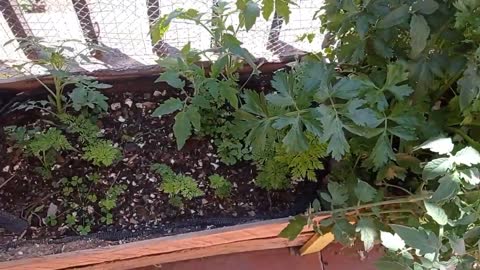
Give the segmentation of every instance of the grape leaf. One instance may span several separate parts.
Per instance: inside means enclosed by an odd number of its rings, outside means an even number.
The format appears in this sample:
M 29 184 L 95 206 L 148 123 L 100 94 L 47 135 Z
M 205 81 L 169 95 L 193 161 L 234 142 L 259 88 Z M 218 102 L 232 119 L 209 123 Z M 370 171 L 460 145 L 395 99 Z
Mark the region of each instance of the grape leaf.
M 362 240 L 364 245 L 365 251 L 369 251 L 374 247 L 375 241 L 378 236 L 378 232 L 375 225 L 373 220 L 371 218 L 365 217 L 367 218 L 361 218 L 358 222 L 356 227 L 356 231 L 360 233 L 361 240 Z
M 162 103 L 157 109 L 156 108 L 152 114 L 152 116 L 156 117 L 160 117 L 166 114 L 169 114 L 174 112 L 183 108 L 183 102 L 177 98 L 171 98 Z

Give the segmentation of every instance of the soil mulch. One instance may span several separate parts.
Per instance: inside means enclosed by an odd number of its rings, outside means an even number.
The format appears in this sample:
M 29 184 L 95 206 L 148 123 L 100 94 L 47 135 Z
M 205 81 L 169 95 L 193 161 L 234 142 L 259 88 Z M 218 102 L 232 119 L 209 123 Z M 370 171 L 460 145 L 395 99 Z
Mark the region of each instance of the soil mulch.
M 218 159 L 212 139 L 196 137 L 189 139 L 182 150 L 178 150 L 172 133 L 173 117 L 169 115 L 159 118 L 151 116 L 151 112 L 163 101 L 178 92 L 158 85 L 151 89 L 140 90 L 136 88 L 151 82 L 142 82 L 138 85 L 130 83 L 105 92 L 109 98 L 109 112 L 99 118 L 97 125 L 101 128 L 104 139 L 112 140 L 123 152 L 123 159 L 108 168 L 99 168 L 81 159 L 81 153 L 69 152 L 58 158 L 53 170 L 51 179 L 45 179 L 34 170 L 40 163 L 36 158 L 27 157 L 3 140 L 0 144 L 0 183 L 8 181 L 0 190 L 0 209 L 29 221 L 29 227 L 20 240 L 19 236 L 0 229 L 0 246 L 7 250 L 0 257 L 0 261 L 21 257 L 29 254 L 42 255 L 105 245 L 105 240 L 77 237 L 75 232 L 59 222 L 56 226 L 48 226 L 41 220 L 46 217 L 49 206 L 53 204 L 58 207 L 57 215 L 61 215 L 64 210 L 61 192 L 58 182 L 62 177 L 83 176 L 99 173 L 101 181 L 91 190 L 101 199 L 110 186 L 123 184 L 128 188 L 118 199 L 117 206 L 113 211 L 113 224 L 108 226 L 104 225 L 97 225 L 92 228 L 92 232 L 118 231 L 139 232 L 152 231 L 152 235 L 162 235 L 209 228 L 222 225 L 222 218 L 240 223 L 250 220 L 257 220 L 290 215 L 304 210 L 314 197 L 319 183 L 303 182 L 286 191 L 270 193 L 255 186 L 254 181 L 256 174 L 255 165 L 248 162 L 242 162 L 233 166 L 227 166 Z M 185 202 L 185 206 L 182 210 L 168 204 L 168 196 L 158 189 L 162 178 L 150 171 L 150 166 L 154 163 L 162 163 L 170 165 L 175 172 L 191 176 L 198 181 L 199 187 L 205 192 L 204 196 Z M 13 112 L 0 120 L 0 129 L 9 125 L 33 127 L 45 127 L 50 125 L 49 116 L 43 115 L 38 111 Z M 233 183 L 232 197 L 222 200 L 214 196 L 214 191 L 208 187 L 208 176 L 216 173 L 223 176 Z M 69 239 L 81 240 L 70 247 L 61 242 L 57 248 L 51 239 Z M 136 233 L 136 239 L 149 237 Z

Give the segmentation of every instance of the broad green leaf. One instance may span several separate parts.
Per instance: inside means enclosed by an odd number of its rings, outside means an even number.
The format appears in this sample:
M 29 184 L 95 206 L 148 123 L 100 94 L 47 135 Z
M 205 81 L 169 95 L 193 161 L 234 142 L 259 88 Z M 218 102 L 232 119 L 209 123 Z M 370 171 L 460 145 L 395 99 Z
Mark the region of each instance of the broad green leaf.
M 387 69 L 387 77 L 384 86 L 384 88 L 388 88 L 402 82 L 406 81 L 408 78 L 408 72 L 407 72 L 405 67 L 402 63 L 398 62 L 394 62 L 396 63 L 388 64 Z
M 188 116 L 186 112 L 180 112 L 176 115 L 175 120 L 175 122 L 173 126 L 173 130 L 176 140 L 178 149 L 180 150 L 185 144 L 186 140 L 190 137 L 191 133 L 191 123 Z
M 227 86 L 224 86 L 220 88 L 220 95 L 228 101 L 228 102 L 233 108 L 238 109 L 238 100 L 237 95 L 238 91 L 236 88 Z
M 182 89 L 184 88 L 185 84 L 185 82 L 179 78 L 179 74 L 177 72 L 170 70 L 168 70 L 163 73 L 160 76 L 155 82 L 166 82 L 171 86 L 175 88 Z
M 439 158 L 431 161 L 426 164 L 423 170 L 422 174 L 422 178 L 425 180 L 430 180 L 435 178 L 446 174 L 453 166 L 453 161 L 449 158 Z
M 252 28 L 256 21 L 256 20 L 260 15 L 260 9 L 256 2 L 249 0 L 244 5 L 240 5 L 240 8 L 238 3 L 243 1 L 237 1 L 237 6 L 242 11 L 239 13 L 240 21 L 244 23 L 246 30 L 248 31 Z
M 292 124 L 290 129 L 282 141 L 288 153 L 289 152 L 299 152 L 306 151 L 309 147 L 306 136 L 304 134 L 302 127 L 303 126 L 300 117 L 297 117 L 295 121 Z
M 480 184 L 480 171 L 476 168 L 470 168 L 468 169 L 459 171 L 459 177 L 471 185 L 476 185 Z
M 369 251 L 374 247 L 375 241 L 378 236 L 378 232 L 373 220 L 371 218 L 365 217 L 367 218 L 361 218 L 357 224 L 356 228 L 356 232 L 360 232 L 360 237 L 363 242 L 365 250 L 365 251 Z
M 391 160 L 395 160 L 395 155 L 392 148 L 390 141 L 386 132 L 385 132 L 381 135 L 380 135 L 373 149 L 370 157 L 376 169 L 383 167 L 386 164 Z
M 457 84 L 460 91 L 459 100 L 460 109 L 463 111 L 467 109 L 473 102 L 479 98 L 480 90 L 480 75 L 478 71 L 477 63 L 470 62 L 467 67 L 467 68 L 464 72 L 463 76 L 458 80 Z
M 360 91 L 359 91 L 362 85 L 361 81 L 354 78 L 344 78 L 346 77 L 342 78 L 338 81 L 336 83 L 333 87 L 332 95 L 335 97 L 347 100 L 351 99 L 359 95 Z
M 389 232 L 381 231 L 380 234 L 380 238 L 383 246 L 392 251 L 396 251 L 401 250 L 405 247 L 405 243 L 402 239 L 398 234 L 393 234 Z
M 377 194 L 377 193 L 376 189 L 369 185 L 368 183 L 361 180 L 358 180 L 357 184 L 355 187 L 354 191 L 357 198 L 362 202 L 369 202 L 373 201 L 373 200 Z
M 328 153 L 332 154 L 332 157 L 337 160 L 341 160 L 344 154 L 349 151 L 350 147 L 345 137 L 343 130 L 343 124 L 336 113 L 331 108 L 326 106 L 322 104 L 317 109 L 321 116 L 319 119 L 321 121 L 324 132 L 323 137 L 323 141 L 328 142 Z
M 290 75 L 284 72 L 277 72 L 274 76 L 271 82 L 273 88 L 278 91 L 278 93 L 268 94 L 266 97 L 268 101 L 277 106 L 283 107 L 295 104 L 294 103 L 294 100 L 289 91 L 294 78 Z
M 222 43 L 223 41 L 223 47 L 228 51 L 234 54 L 243 58 L 254 70 L 254 72 L 257 68 L 257 67 L 254 62 L 255 58 L 249 51 L 244 48 L 240 47 L 242 43 L 233 35 L 229 34 L 223 34 Z
M 416 140 L 417 138 L 415 134 L 415 129 L 413 128 L 408 128 L 404 126 L 396 126 L 392 128 L 388 128 L 388 132 L 404 140 L 409 141 Z
M 432 253 L 436 252 L 438 244 L 438 239 L 433 233 L 418 229 L 409 227 L 402 225 L 391 224 L 390 226 L 395 232 L 395 233 L 399 235 L 406 244 L 418 250 L 419 250 L 420 254 L 425 254 Z
M 283 18 L 286 24 L 290 23 L 289 22 L 290 13 L 291 13 L 289 5 L 290 4 L 290 0 L 275 0 L 275 11 L 279 16 Z
M 329 182 L 327 186 L 329 192 L 332 199 L 331 203 L 334 205 L 340 206 L 345 204 L 348 198 L 348 191 L 344 186 L 339 184 L 335 182 Z
M 480 153 L 472 147 L 468 146 L 458 151 L 454 156 L 454 160 L 456 164 L 462 164 L 468 166 L 470 166 L 480 164 Z
M 412 6 L 413 11 L 416 12 L 418 11 L 419 12 L 427 15 L 431 14 L 436 11 L 439 7 L 439 4 L 434 0 L 417 0 Z
M 267 134 L 271 124 L 269 120 L 264 120 L 260 122 L 252 129 L 251 130 L 246 139 L 247 142 L 255 149 L 262 151 L 265 149 L 265 145 L 267 137 Z
M 405 85 L 396 86 L 392 86 L 386 89 L 387 90 L 393 94 L 396 98 L 396 99 L 401 101 L 405 99 L 403 98 L 410 96 L 414 91 L 411 87 L 405 84 Z
M 437 153 L 441 155 L 447 154 L 452 152 L 454 146 L 451 138 L 439 137 L 436 138 L 433 138 L 420 145 L 419 148 L 424 149 L 428 149 L 433 152 Z
M 186 109 L 186 113 L 191 124 L 196 130 L 200 130 L 201 128 L 201 116 L 199 112 L 197 107 L 193 106 L 189 106 L 187 110 Z
M 242 106 L 242 110 L 263 117 L 267 117 L 268 115 L 268 108 L 267 104 L 266 99 L 263 93 L 258 93 L 252 90 L 245 90 L 243 95 L 244 101 L 244 105 Z
M 156 117 L 160 117 L 166 114 L 169 114 L 182 109 L 184 105 L 182 101 L 177 98 L 169 98 L 156 109 L 153 111 L 152 116 Z
M 383 121 L 378 117 L 376 112 L 369 108 L 361 108 L 366 102 L 365 100 L 353 99 L 348 103 L 347 108 L 347 115 L 356 125 L 374 128 L 376 127 Z
M 280 237 L 286 238 L 290 241 L 294 240 L 301 232 L 303 229 L 307 224 L 307 218 L 301 215 L 298 215 L 289 221 L 289 223 L 279 234 Z
M 440 225 L 446 225 L 448 222 L 448 217 L 444 210 L 439 206 L 436 204 L 430 202 L 424 201 L 424 204 L 428 215 L 432 217 L 432 219 Z
M 379 21 L 377 24 L 377 28 L 382 29 L 389 28 L 396 25 L 400 24 L 408 20 L 409 9 L 408 5 L 404 4 L 393 10 Z
M 430 28 L 425 18 L 421 15 L 413 15 L 410 24 L 410 35 L 411 57 L 416 58 L 425 48 L 427 44 L 427 40 L 430 34 Z
M 264 19 L 268 21 L 270 17 L 273 12 L 274 8 L 274 0 L 262 0 L 262 15 Z
M 346 246 L 352 244 L 355 234 L 355 226 L 349 223 L 348 220 L 345 219 L 335 220 L 335 224 L 332 229 L 332 232 L 335 238 L 335 240 L 342 244 Z
M 362 39 L 365 39 L 367 33 L 369 29 L 369 20 L 367 15 L 363 14 L 359 16 L 358 16 L 356 20 L 356 27 L 357 31 Z
M 451 175 L 447 175 L 438 180 L 440 184 L 433 194 L 430 200 L 431 202 L 436 203 L 445 201 L 450 199 L 455 196 L 458 192 L 460 188 L 459 184 Z

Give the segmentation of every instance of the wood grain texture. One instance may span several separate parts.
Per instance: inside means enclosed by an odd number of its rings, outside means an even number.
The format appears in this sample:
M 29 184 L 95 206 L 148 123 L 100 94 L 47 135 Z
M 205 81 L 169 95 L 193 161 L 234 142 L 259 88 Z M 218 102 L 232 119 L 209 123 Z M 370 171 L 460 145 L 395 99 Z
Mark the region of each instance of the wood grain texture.
M 302 256 L 305 255 L 321 251 L 322 250 L 327 246 L 334 241 L 334 235 L 330 232 L 325 234 L 324 235 L 316 234 L 309 239 L 300 249 L 300 253 Z
M 276 239 L 278 234 L 288 223 L 289 218 L 271 220 L 251 223 L 210 230 L 146 240 L 119 245 L 52 255 L 36 258 L 31 258 L 0 263 L 0 269 L 3 270 L 37 269 L 35 270 L 54 269 L 62 269 L 89 266 L 110 262 L 163 254 L 174 253 L 182 253 L 186 250 L 199 249 L 251 240 L 272 238 L 271 240 Z M 311 228 L 305 228 L 303 232 L 312 232 Z M 250 248 L 255 248 L 252 244 Z
M 144 267 L 154 265 L 159 265 L 167 263 L 207 257 L 221 255 L 251 251 L 255 251 L 272 249 L 289 247 L 300 246 L 313 236 L 314 232 L 307 232 L 300 235 L 293 241 L 289 241 L 286 239 L 277 237 L 262 239 L 249 240 L 200 248 L 183 250 L 176 252 L 137 258 L 126 260 L 117 261 L 72 269 L 91 270 L 127 270 L 136 267 Z

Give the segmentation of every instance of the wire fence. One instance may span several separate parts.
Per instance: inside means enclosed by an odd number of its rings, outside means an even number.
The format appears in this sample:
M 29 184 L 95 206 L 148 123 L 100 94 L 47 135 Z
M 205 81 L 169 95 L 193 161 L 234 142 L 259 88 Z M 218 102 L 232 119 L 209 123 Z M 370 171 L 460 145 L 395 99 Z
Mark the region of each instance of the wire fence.
M 174 20 L 161 42 L 153 45 L 150 33 L 150 26 L 160 16 L 180 8 L 193 8 L 210 15 L 216 0 L 20 0 L 0 0 L 0 41 L 2 45 L 11 39 L 30 37 L 30 36 L 42 38 L 45 42 L 53 44 L 69 39 L 80 40 L 73 47 L 75 51 L 81 51 L 87 41 L 99 44 L 111 49 L 108 56 L 94 60 L 97 64 L 81 64 L 79 68 L 91 71 L 99 69 L 134 69 L 141 66 L 154 64 L 159 55 L 165 55 L 177 50 L 190 41 L 193 48 L 201 50 L 208 49 L 211 44 L 211 38 L 207 31 L 191 22 Z M 280 61 L 284 56 L 312 51 L 318 51 L 321 47 L 321 38 L 317 38 L 312 42 L 298 40 L 303 33 L 318 32 L 320 25 L 319 20 L 312 20 L 314 13 L 321 7 L 323 0 L 297 0 L 296 5 L 291 7 L 290 21 L 286 25 L 281 18 L 275 17 L 269 21 L 259 18 L 253 28 L 247 32 L 240 32 L 237 37 L 256 58 L 263 58 L 270 62 Z M 0 78 L 10 76 L 10 68 L 12 64 L 27 61 L 31 55 L 19 49 L 19 42 L 13 42 L 0 48 Z M 233 15 L 230 23 L 237 24 L 239 19 Z M 235 1 L 229 0 L 234 5 Z

